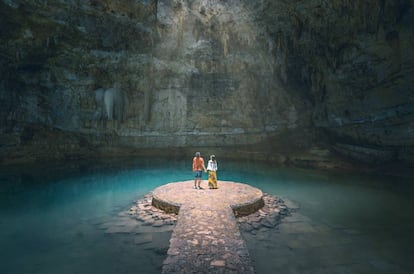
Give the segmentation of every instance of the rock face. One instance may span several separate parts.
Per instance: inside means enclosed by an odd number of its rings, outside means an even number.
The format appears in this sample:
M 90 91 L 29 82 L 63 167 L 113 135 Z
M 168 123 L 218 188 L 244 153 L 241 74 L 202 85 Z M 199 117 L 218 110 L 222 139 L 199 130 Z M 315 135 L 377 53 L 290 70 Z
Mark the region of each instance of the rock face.
M 46 1 L 2 0 L 0 4 L 0 74 L 0 131 L 0 157 L 4 162 L 54 158 L 73 158 L 104 154 L 126 154 L 144 149 L 198 147 L 233 148 L 249 148 L 248 158 L 257 154 L 283 162 L 324 162 L 335 153 L 370 162 L 403 161 L 414 162 L 414 132 L 413 128 L 414 99 L 412 92 L 414 78 L 409 75 L 413 67 L 413 37 L 414 17 L 413 0 L 350 1 L 216 0 L 134 0 Z
M 413 160 L 413 117 L 414 106 L 412 94 L 414 79 L 411 75 L 413 64 L 413 36 L 414 18 L 413 1 L 340 1 L 292 1 L 268 1 L 265 11 L 264 21 L 270 24 L 274 56 L 279 62 L 280 75 L 288 85 L 295 83 L 302 85 L 302 93 L 306 93 L 312 102 L 312 124 L 327 136 L 327 141 L 339 152 L 367 161 Z M 274 17 L 278 20 L 266 19 Z

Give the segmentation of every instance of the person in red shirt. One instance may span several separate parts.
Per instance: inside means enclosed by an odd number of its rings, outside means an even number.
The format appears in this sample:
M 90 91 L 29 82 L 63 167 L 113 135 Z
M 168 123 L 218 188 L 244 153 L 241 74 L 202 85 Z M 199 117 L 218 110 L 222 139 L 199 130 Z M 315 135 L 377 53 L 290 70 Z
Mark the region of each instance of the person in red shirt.
M 195 157 L 193 159 L 192 169 L 195 174 L 194 187 L 194 189 L 202 189 L 200 185 L 202 177 L 202 171 L 206 172 L 205 163 L 204 165 L 204 160 L 201 156 L 200 152 L 196 152 L 195 155 Z

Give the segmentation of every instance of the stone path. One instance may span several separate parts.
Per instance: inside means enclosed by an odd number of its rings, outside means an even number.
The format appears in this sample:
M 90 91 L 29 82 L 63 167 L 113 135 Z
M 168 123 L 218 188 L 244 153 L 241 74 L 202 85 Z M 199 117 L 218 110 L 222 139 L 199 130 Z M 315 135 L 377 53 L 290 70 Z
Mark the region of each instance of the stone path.
M 153 191 L 152 205 L 165 211 L 179 213 L 176 226 L 173 232 L 167 257 L 163 265 L 162 273 L 254 273 L 246 244 L 241 236 L 235 216 L 245 216 L 258 210 L 264 205 L 262 192 L 258 189 L 245 184 L 220 181 L 218 183 L 219 189 L 211 190 L 207 188 L 202 190 L 192 189 L 193 181 L 166 184 Z M 206 181 L 201 185 L 207 186 Z

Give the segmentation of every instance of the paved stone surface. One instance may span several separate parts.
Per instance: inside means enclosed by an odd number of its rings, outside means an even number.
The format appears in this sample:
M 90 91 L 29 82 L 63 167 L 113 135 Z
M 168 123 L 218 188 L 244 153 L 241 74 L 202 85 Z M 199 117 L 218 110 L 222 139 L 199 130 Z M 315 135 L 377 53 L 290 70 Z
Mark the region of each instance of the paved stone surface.
M 245 184 L 220 181 L 218 183 L 219 189 L 211 190 L 207 188 L 201 190 L 193 189 L 193 181 L 188 181 L 167 184 L 154 190 L 152 204 L 167 211 L 173 211 L 179 209 L 179 213 L 176 226 L 173 232 L 167 257 L 163 266 L 163 273 L 254 273 L 247 247 L 240 233 L 235 216 L 244 216 L 256 211 L 264 205 L 262 192 L 258 189 Z M 206 181 L 201 184 L 207 186 Z

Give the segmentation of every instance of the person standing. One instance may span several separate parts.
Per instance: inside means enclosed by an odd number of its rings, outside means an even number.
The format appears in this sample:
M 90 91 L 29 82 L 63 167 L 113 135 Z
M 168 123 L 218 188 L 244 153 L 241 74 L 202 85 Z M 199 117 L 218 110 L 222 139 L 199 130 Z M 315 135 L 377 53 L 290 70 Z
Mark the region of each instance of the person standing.
M 195 174 L 194 185 L 194 189 L 202 189 L 200 185 L 202 177 L 202 171 L 206 172 L 205 163 L 204 165 L 204 160 L 201 156 L 200 152 L 196 152 L 195 155 L 195 157 L 193 159 L 192 169 Z
M 217 189 L 217 173 L 216 173 L 218 168 L 216 158 L 215 160 L 215 155 L 211 155 L 210 157 L 210 161 L 209 159 L 207 168 L 208 172 L 208 184 L 210 189 Z

